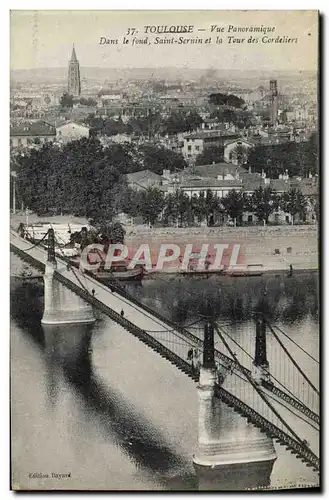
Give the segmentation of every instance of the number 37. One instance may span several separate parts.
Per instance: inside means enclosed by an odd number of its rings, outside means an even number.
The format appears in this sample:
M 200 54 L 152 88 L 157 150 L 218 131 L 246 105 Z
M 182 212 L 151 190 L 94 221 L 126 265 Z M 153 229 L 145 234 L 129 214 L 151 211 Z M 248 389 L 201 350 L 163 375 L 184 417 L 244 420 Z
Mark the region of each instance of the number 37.
M 136 28 L 127 28 L 127 32 L 126 35 L 135 35 L 137 32 Z

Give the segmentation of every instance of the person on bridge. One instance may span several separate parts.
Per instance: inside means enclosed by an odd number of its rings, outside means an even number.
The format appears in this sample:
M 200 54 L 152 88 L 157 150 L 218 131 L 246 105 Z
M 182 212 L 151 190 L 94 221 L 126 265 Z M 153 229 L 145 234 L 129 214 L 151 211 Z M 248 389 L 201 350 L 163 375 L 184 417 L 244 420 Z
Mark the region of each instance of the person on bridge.
M 122 308 L 120 315 L 121 313 L 121 317 L 124 317 L 124 311 Z
M 197 374 L 200 372 L 201 364 L 201 357 L 200 352 L 196 349 L 193 350 L 192 347 L 188 352 L 187 359 L 188 361 L 192 361 L 191 362 L 192 371 Z
M 95 289 L 92 289 L 92 294 L 94 298 L 95 295 Z
M 191 349 L 193 348 L 189 349 L 187 356 L 187 360 L 190 361 L 191 361 L 192 369 L 194 372 L 193 356 L 193 349 Z

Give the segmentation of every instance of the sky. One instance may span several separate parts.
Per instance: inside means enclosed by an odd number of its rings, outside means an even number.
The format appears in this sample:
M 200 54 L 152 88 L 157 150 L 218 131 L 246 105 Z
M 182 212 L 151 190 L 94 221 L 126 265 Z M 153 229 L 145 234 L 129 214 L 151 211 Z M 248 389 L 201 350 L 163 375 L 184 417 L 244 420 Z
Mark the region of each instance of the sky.
M 10 69 L 27 69 L 53 67 L 67 67 L 74 42 L 81 67 L 107 67 L 111 68 L 144 67 L 168 67 L 207 68 L 241 70 L 263 70 L 316 71 L 318 39 L 317 11 L 225 11 L 137 11 L 37 10 L 12 10 L 10 17 Z M 100 37 L 123 40 L 128 27 L 135 27 L 139 32 L 137 37 L 145 39 L 144 25 L 194 25 L 194 33 L 182 36 L 212 38 L 212 44 L 176 45 L 153 45 L 154 35 L 149 36 L 150 45 L 142 44 L 131 46 L 131 35 L 129 45 L 99 45 Z M 226 33 L 210 33 L 211 26 L 216 25 L 227 30 L 228 25 L 241 26 L 266 26 L 275 27 L 275 33 L 268 33 L 268 37 L 285 36 L 298 39 L 298 43 L 287 44 L 243 43 L 228 44 L 227 36 L 232 35 L 238 38 L 251 36 L 250 34 Z M 221 45 L 214 43 L 217 36 L 225 38 Z M 198 28 L 207 30 L 198 32 Z M 262 34 L 254 34 L 261 38 Z

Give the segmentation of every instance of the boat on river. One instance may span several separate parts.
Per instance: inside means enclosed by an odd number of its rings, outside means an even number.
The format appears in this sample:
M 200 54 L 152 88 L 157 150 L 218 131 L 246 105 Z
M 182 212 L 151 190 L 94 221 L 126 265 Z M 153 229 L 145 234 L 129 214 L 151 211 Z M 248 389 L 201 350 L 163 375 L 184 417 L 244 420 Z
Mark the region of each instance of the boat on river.
M 234 277 L 242 277 L 261 276 L 264 274 L 265 270 L 263 265 L 261 264 L 250 264 L 248 265 L 240 265 L 230 266 L 226 268 L 223 272 L 224 275 Z

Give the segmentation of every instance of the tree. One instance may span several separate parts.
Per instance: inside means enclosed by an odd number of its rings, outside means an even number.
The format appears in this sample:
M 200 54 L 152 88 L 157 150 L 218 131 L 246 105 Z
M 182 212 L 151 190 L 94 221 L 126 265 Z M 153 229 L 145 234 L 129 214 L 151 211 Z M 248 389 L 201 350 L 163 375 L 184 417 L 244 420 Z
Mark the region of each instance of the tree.
M 192 131 L 200 127 L 203 121 L 199 114 L 195 111 L 185 112 L 187 111 L 181 111 L 177 112 L 173 112 L 166 120 L 163 125 L 163 134 L 173 135 L 174 134 Z
M 241 108 L 245 105 L 245 101 L 242 99 L 234 95 L 230 94 L 213 93 L 208 96 L 209 103 L 218 106 L 222 105 L 231 106 L 237 108 Z
M 214 163 L 219 163 L 223 161 L 224 159 L 224 148 L 223 146 L 219 146 L 213 145 L 215 146 L 210 146 L 204 149 L 204 151 L 197 156 L 196 159 L 196 165 L 208 165 Z
M 220 206 L 219 200 L 209 188 L 206 193 L 205 204 L 205 213 L 207 220 L 207 225 L 210 227 L 214 226 L 215 220 L 215 212 L 219 210 L 220 208 L 219 204 Z
M 248 159 L 248 164 L 252 166 L 254 172 L 261 172 L 263 169 L 268 178 L 277 178 L 287 170 L 289 176 L 302 176 L 307 177 L 309 173 L 315 175 L 318 170 L 318 147 L 315 135 L 310 141 L 297 143 L 291 142 L 281 144 L 265 145 L 258 145 L 249 152 Z
M 241 221 L 243 212 L 245 208 L 245 204 L 246 202 L 244 194 L 239 191 L 231 190 L 226 196 L 221 199 L 221 202 L 224 208 L 225 212 L 229 215 L 231 219 L 236 220 L 238 225 Z
M 123 134 L 127 132 L 127 126 L 123 123 L 121 119 L 116 120 L 110 119 L 106 119 L 103 121 L 103 125 L 100 131 L 103 135 L 110 136 L 111 136 L 119 134 Z
M 278 208 L 279 203 L 279 199 L 277 193 L 269 187 L 264 188 L 260 187 L 255 190 L 251 198 L 251 202 L 253 210 L 257 217 L 259 221 L 263 221 L 267 223 L 270 215 Z
M 291 215 L 291 221 L 293 225 L 294 219 L 297 214 L 302 218 L 306 215 L 307 207 L 307 202 L 301 191 L 298 189 L 292 188 L 287 192 L 283 194 L 281 201 L 281 207 L 283 210 Z
M 206 217 L 206 197 L 204 191 L 199 192 L 199 196 L 193 197 L 193 201 L 194 213 L 197 218 L 198 222 L 200 223 L 204 221 Z
M 151 144 L 143 144 L 139 146 L 138 151 L 142 156 L 143 168 L 151 171 L 160 175 L 162 174 L 164 169 L 167 169 L 173 172 L 180 171 L 187 167 L 187 165 L 182 155 L 166 148 Z
M 73 141 L 62 148 L 52 145 L 45 145 L 38 151 L 32 150 L 30 154 L 20 159 L 21 166 L 17 180 L 20 194 L 25 205 L 38 214 L 44 214 L 50 209 L 56 213 L 64 212 L 86 217 L 90 219 L 101 220 L 106 222 L 111 220 L 117 209 L 113 203 L 113 190 L 125 182 L 121 173 L 108 161 L 98 140 L 85 138 L 78 141 Z
M 233 150 L 232 153 L 232 159 L 236 160 L 236 162 L 240 165 L 245 164 L 247 161 L 249 152 L 247 147 L 238 144 Z
M 127 124 L 127 132 L 130 134 L 134 134 L 140 136 L 142 135 L 151 138 L 160 133 L 162 126 L 163 121 L 159 113 L 154 113 L 150 112 L 143 116 L 132 117 Z
M 73 108 L 73 96 L 67 93 L 64 93 L 60 99 L 60 104 L 62 108 Z
M 127 187 L 121 197 L 120 202 L 120 207 L 121 211 L 131 217 L 138 217 L 140 214 L 141 192 Z
M 81 97 L 79 102 L 80 102 L 81 105 L 94 107 L 97 106 L 97 101 L 91 98 L 85 98 Z
M 122 244 L 124 243 L 124 239 L 126 232 L 121 223 L 120 222 L 110 223 L 100 223 L 98 222 L 95 227 L 97 231 L 100 236 L 100 241 L 105 245 L 114 244 L 118 243 Z
M 164 213 L 164 218 L 168 224 L 168 222 L 173 222 L 177 224 L 183 225 L 183 223 L 187 221 L 189 214 L 190 201 L 188 196 L 184 192 L 180 190 L 176 190 L 174 193 L 170 193 L 165 200 L 166 202 Z
M 159 215 L 162 211 L 165 204 L 164 195 L 161 191 L 156 188 L 151 187 L 140 192 L 141 197 L 140 200 L 140 214 L 142 215 L 144 222 L 154 225 Z

